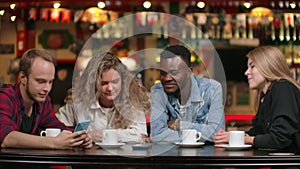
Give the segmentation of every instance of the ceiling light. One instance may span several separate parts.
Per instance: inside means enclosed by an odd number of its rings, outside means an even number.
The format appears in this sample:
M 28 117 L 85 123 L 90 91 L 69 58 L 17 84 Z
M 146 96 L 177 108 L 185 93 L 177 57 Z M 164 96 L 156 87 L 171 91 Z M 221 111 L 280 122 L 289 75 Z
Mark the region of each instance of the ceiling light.
M 0 10 L 0 15 L 3 16 L 5 12 L 5 10 Z
M 273 1 L 270 3 L 272 5 L 270 6 L 274 8 L 275 6 L 275 2 Z
M 284 5 L 282 1 L 279 1 L 279 4 L 278 4 L 280 8 L 283 8 Z
M 239 6 L 239 2 L 237 1 L 234 2 L 234 3 L 237 8 Z
M 14 4 L 10 4 L 10 8 L 13 10 L 14 8 L 15 10 L 16 4 L 12 3 Z
M 119 0 L 118 0 L 115 2 L 116 6 L 121 6 L 122 4 L 123 3 Z
M 147 9 L 151 7 L 151 3 L 149 1 L 145 1 L 143 4 L 143 7 Z
M 108 7 L 109 6 L 111 5 L 111 2 L 108 0 L 106 0 L 105 3 Z
M 201 1 L 197 3 L 197 7 L 202 8 L 206 7 L 205 6 L 205 3 Z
M 289 1 L 285 1 L 285 5 L 287 9 L 289 6 Z
M 194 6 L 196 5 L 196 2 L 193 0 L 192 2 L 191 0 L 191 5 Z
M 290 3 L 290 6 L 293 10 L 296 6 L 296 3 L 295 2 L 291 2 L 293 3 Z
M 10 18 L 12 22 L 14 22 L 16 18 L 16 16 L 14 15 L 12 16 L 10 17 L 12 18 Z
M 106 6 L 104 2 L 100 1 L 102 2 L 98 2 L 97 6 L 101 9 L 105 8 L 105 6 Z
M 248 10 L 251 6 L 251 3 L 249 2 L 244 2 L 243 6 L 244 5 Z
M 253 9 L 252 9 L 250 14 L 257 17 L 268 16 L 272 16 L 273 14 L 273 13 L 269 8 L 261 7 L 257 7 Z
M 61 4 L 57 2 L 53 4 L 53 8 L 58 9 L 61 5 Z

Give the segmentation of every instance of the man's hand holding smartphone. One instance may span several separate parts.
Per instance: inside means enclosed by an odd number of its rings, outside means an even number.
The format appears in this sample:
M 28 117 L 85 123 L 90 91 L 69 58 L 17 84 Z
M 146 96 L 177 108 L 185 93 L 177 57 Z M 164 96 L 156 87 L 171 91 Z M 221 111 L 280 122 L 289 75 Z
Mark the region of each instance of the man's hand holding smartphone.
M 77 132 L 84 130 L 87 130 L 90 123 L 90 120 L 82 120 L 78 122 L 74 130 L 74 133 Z M 81 145 L 85 148 L 91 148 L 92 146 L 92 140 L 85 131 L 85 134 L 78 135 L 77 139 L 78 138 L 85 137 L 81 139 L 83 139 L 83 144 Z
M 80 131 L 83 130 L 87 130 L 90 123 L 90 120 L 82 120 L 78 122 L 74 130 L 74 132 Z

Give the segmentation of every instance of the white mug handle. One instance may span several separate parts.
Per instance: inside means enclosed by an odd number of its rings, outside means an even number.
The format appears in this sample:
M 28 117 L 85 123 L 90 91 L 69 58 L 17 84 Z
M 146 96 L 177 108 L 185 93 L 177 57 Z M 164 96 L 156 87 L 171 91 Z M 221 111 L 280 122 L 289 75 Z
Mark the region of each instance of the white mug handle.
M 195 140 L 196 142 L 200 140 L 201 136 L 201 132 L 197 132 L 196 135 L 197 133 L 197 138 Z
M 46 136 L 46 132 L 47 131 L 41 131 L 40 136 Z M 44 133 L 45 135 L 43 135 Z
M 104 140 L 107 139 L 108 135 L 108 132 L 104 132 L 103 138 Z

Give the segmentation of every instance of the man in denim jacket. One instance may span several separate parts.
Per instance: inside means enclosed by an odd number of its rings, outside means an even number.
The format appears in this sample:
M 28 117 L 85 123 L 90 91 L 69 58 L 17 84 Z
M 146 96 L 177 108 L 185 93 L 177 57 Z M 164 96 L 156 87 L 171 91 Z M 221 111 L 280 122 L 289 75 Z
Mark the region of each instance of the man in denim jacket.
M 166 48 L 160 55 L 160 78 L 161 82 L 155 85 L 151 89 L 152 99 L 151 122 L 151 141 L 156 142 L 165 142 L 172 143 L 181 141 L 181 136 L 180 131 L 184 129 L 195 129 L 201 133 L 201 141 L 206 141 L 213 142 L 213 136 L 220 128 L 225 129 L 224 110 L 222 102 L 222 89 L 220 83 L 212 79 L 200 78 L 193 75 L 190 68 L 191 64 L 190 60 L 191 54 L 188 49 L 180 45 L 174 45 Z

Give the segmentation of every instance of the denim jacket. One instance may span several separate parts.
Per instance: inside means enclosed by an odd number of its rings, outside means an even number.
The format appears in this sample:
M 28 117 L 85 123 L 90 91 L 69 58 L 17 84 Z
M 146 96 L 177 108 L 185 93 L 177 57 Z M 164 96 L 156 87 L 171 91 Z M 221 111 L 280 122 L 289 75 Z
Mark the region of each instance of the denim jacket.
M 184 129 L 195 129 L 201 133 L 201 141 L 208 141 L 213 142 L 213 136 L 220 128 L 225 129 L 224 111 L 224 107 L 222 103 L 222 89 L 220 83 L 212 79 L 200 78 L 193 75 L 191 77 L 191 88 L 190 95 L 186 104 L 186 112 L 183 117 L 180 113 L 180 107 L 177 99 L 172 95 L 167 95 L 165 92 L 161 83 L 154 85 L 151 89 L 152 98 L 151 123 L 151 140 L 154 142 L 167 142 L 172 143 L 181 141 L 180 131 Z M 176 131 L 168 128 L 167 122 L 178 118 L 180 121 L 180 130 Z

